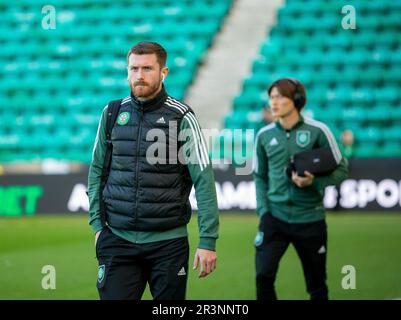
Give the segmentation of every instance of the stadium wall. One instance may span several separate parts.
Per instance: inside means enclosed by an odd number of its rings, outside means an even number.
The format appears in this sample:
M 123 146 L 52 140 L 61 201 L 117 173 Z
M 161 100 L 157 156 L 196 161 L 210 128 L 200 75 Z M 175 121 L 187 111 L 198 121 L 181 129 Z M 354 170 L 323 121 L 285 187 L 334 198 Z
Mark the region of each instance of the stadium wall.
M 45 175 L 41 174 L 27 175 L 8 175 L 0 176 L 0 216 L 29 216 L 37 214 L 64 213 L 80 213 L 88 211 L 88 200 L 86 195 L 87 173 L 87 168 L 78 173 L 63 175 Z M 355 159 L 350 162 L 350 176 L 340 186 L 327 188 L 325 193 L 324 204 L 327 209 L 370 211 L 396 211 L 401 212 L 401 158 L 388 158 L 384 159 L 376 158 L 374 159 Z M 256 205 L 254 184 L 251 175 L 236 175 L 233 166 L 215 168 L 216 187 L 220 210 L 253 211 Z M 192 206 L 196 211 L 196 199 L 193 191 L 191 197 Z

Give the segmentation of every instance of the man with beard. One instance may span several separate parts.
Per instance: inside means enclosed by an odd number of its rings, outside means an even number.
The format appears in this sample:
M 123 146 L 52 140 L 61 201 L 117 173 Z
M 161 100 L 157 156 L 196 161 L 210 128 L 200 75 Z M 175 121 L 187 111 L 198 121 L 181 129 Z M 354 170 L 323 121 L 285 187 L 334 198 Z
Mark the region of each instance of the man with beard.
M 148 282 L 153 299 L 161 300 L 185 299 L 188 270 L 189 249 L 186 226 L 191 217 L 190 192 L 194 184 L 198 210 L 199 242 L 194 258 L 193 270 L 200 266 L 199 277 L 205 277 L 215 269 L 217 258 L 215 248 L 219 224 L 217 203 L 213 172 L 205 141 L 198 122 L 191 108 L 167 94 L 163 82 L 170 70 L 166 67 L 167 53 L 163 47 L 153 42 L 141 42 L 132 47 L 127 54 L 128 70 L 128 79 L 132 95 L 118 101 L 110 102 L 103 110 L 95 142 L 88 178 L 88 192 L 90 205 L 89 222 L 95 234 L 96 256 L 99 264 L 97 286 L 100 299 L 140 299 Z M 117 106 L 116 121 L 111 124 L 112 131 L 107 130 L 107 121 Z M 106 161 L 108 152 L 110 161 Z

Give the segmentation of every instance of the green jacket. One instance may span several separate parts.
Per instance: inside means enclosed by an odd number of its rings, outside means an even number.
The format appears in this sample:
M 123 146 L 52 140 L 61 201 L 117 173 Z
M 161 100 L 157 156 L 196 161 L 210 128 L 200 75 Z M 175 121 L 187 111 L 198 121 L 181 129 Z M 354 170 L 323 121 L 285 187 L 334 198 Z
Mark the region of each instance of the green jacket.
M 303 223 L 321 220 L 325 218 L 325 213 L 323 202 L 324 190 L 326 186 L 338 184 L 346 178 L 348 173 L 347 162 L 340 151 L 333 135 L 326 125 L 318 121 L 301 117 L 299 121 L 291 130 L 284 129 L 279 122 L 272 123 L 259 130 L 255 143 L 255 152 L 253 166 L 253 174 L 255 183 L 257 200 L 257 212 L 260 217 L 268 212 L 277 218 L 289 223 Z M 328 176 L 315 177 L 312 185 L 304 188 L 298 188 L 286 174 L 285 170 L 294 154 L 320 147 L 330 147 L 339 166 Z
M 195 116 L 187 116 L 182 119 L 178 132 L 185 132 L 184 137 L 187 137 L 186 145 L 186 153 L 183 157 L 189 159 L 191 155 L 203 156 L 202 161 L 191 161 L 187 160 L 187 167 L 194 186 L 198 209 L 199 247 L 204 249 L 215 250 L 215 243 L 218 236 L 219 221 L 217 201 L 213 171 L 211 163 L 207 153 L 205 141 Z M 88 182 L 89 208 L 89 223 L 95 233 L 101 230 L 102 226 L 100 218 L 99 196 L 100 180 L 106 148 L 106 112 L 107 108 L 104 108 L 100 121 L 93 151 L 92 161 L 89 169 Z M 113 233 L 133 243 L 146 243 L 177 238 L 187 236 L 187 227 L 184 225 L 170 229 L 161 231 L 136 231 L 120 229 L 109 226 Z M 129 101 L 128 97 L 123 101 Z

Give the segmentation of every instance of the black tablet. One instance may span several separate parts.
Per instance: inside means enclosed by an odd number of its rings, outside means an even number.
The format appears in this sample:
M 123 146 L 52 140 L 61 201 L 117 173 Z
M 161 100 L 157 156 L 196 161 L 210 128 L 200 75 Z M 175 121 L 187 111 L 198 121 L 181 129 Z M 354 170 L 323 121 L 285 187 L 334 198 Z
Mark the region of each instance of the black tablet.
M 294 165 L 297 172 L 299 176 L 304 176 L 304 171 L 307 171 L 317 176 L 330 174 L 331 172 L 335 170 L 338 165 L 330 148 L 319 148 L 317 149 L 313 149 L 309 151 L 302 152 L 294 155 Z

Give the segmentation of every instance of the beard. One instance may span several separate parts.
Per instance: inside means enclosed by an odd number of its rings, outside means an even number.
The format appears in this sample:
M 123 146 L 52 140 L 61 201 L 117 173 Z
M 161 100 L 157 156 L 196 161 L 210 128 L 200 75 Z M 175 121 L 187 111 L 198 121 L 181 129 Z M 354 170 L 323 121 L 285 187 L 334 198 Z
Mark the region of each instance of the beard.
M 159 90 L 161 82 L 159 78 L 159 81 L 157 81 L 152 84 L 149 83 L 144 81 L 140 81 L 130 82 L 130 84 L 131 90 L 134 96 L 140 98 L 145 99 L 153 96 Z

